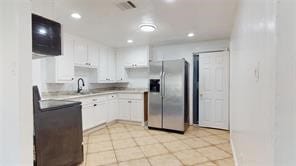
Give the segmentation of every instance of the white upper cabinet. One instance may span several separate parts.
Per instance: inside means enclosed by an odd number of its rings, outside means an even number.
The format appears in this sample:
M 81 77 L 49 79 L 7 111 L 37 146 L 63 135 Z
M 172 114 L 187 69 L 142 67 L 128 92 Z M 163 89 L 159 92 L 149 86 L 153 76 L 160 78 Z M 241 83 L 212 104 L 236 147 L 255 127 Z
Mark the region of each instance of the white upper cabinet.
M 75 38 L 74 45 L 75 64 L 75 66 L 86 67 L 93 68 L 97 68 L 98 64 L 99 52 L 99 47 L 93 42 L 79 38 Z
M 109 47 L 101 46 L 99 60 L 98 78 L 98 82 L 115 82 L 116 71 L 115 62 L 115 53 L 113 49 Z
M 124 65 L 126 69 L 127 68 L 137 68 L 148 67 L 149 61 L 149 46 L 137 46 L 139 47 L 135 47 L 121 48 L 117 50 L 117 56 L 119 59 L 122 58 L 125 60 L 117 63 L 122 63 L 119 65 Z
M 91 66 L 96 67 L 98 67 L 99 57 L 99 48 L 97 44 L 95 43 L 89 43 L 88 46 L 88 62 Z
M 73 37 L 70 36 L 65 34 L 63 38 L 63 51 L 61 56 L 59 56 L 51 58 L 47 58 L 46 62 L 47 72 L 46 76 L 47 80 L 47 83 L 69 83 L 73 81 L 74 79 L 74 41 Z

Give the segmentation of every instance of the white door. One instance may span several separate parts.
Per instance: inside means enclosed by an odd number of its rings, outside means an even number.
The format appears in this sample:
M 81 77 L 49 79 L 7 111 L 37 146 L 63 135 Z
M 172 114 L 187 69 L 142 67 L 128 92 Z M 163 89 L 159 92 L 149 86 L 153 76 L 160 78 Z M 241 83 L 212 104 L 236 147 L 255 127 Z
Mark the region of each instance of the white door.
M 204 127 L 208 127 L 222 129 L 229 129 L 229 52 L 219 52 L 205 53 L 199 54 L 199 125 Z
M 132 121 L 143 122 L 144 120 L 143 116 L 144 114 L 144 110 L 143 101 L 133 100 L 131 102 L 131 119 Z
M 118 109 L 119 115 L 119 119 L 126 120 L 130 120 L 130 100 L 120 99 L 118 102 Z
M 96 110 L 96 126 L 99 125 L 103 124 L 103 123 L 107 122 L 108 114 L 107 116 L 108 110 L 108 104 L 107 102 L 103 102 L 101 103 L 97 103 Z

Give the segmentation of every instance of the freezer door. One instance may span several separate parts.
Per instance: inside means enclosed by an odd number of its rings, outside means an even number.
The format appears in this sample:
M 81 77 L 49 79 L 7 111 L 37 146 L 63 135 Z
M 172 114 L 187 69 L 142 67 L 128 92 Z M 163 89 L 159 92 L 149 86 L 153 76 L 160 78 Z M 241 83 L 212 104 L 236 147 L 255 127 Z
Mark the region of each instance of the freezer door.
M 158 61 L 160 62 L 150 62 L 149 81 L 149 93 L 148 120 L 148 126 L 151 127 L 158 128 L 162 128 L 162 92 L 161 94 L 162 88 L 162 61 Z
M 168 129 L 180 131 L 184 131 L 184 103 L 185 75 L 185 61 L 183 60 L 173 60 L 171 61 L 164 61 L 163 64 L 163 119 L 163 127 L 164 129 Z

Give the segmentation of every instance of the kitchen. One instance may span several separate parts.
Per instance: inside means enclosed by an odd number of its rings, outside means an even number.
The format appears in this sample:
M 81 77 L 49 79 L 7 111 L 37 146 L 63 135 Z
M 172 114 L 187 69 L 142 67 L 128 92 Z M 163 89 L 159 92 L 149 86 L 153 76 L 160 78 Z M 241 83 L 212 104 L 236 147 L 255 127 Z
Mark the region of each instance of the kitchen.
M 1 11 L 0 42 L 0 79 L 0 165 L 185 165 L 216 165 L 220 166 L 243 165 L 266 166 L 273 165 L 286 166 L 295 165 L 294 130 L 293 131 L 295 101 L 294 54 L 295 21 L 287 19 L 296 12 L 294 2 L 283 0 L 272 1 L 224 0 L 217 1 L 193 0 L 127 0 L 2 0 L 0 7 Z

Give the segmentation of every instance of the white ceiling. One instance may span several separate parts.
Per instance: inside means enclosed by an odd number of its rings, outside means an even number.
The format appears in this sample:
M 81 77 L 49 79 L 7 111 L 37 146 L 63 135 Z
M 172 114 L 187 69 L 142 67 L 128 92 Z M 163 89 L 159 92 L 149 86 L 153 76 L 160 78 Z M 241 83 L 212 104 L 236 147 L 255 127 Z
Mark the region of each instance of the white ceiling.
M 131 0 L 138 8 L 123 11 L 115 5 L 125 0 L 54 0 L 53 4 L 54 8 L 54 16 L 63 26 L 66 31 L 93 39 L 113 47 L 122 47 L 131 45 L 156 44 L 196 41 L 206 40 L 225 39 L 229 38 L 232 30 L 232 26 L 234 22 L 237 0 Z M 157 31 L 150 33 L 141 32 L 138 27 L 140 24 L 153 22 L 157 27 Z M 74 12 L 79 12 L 82 16 L 82 20 L 75 20 L 69 16 Z M 195 32 L 195 37 L 189 39 L 186 35 L 190 32 Z M 127 41 L 129 39 L 135 40 L 133 44 L 128 44 Z

